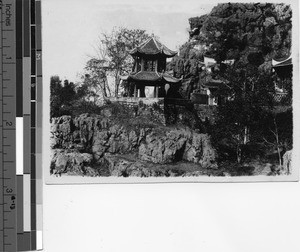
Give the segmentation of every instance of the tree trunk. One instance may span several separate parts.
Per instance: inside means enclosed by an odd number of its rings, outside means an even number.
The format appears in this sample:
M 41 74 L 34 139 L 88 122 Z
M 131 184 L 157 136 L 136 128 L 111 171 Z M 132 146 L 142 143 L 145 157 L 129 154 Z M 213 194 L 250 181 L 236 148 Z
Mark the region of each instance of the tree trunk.
M 275 117 L 273 119 L 275 128 L 275 132 L 274 133 L 276 141 L 276 145 L 278 156 L 278 157 L 280 168 L 282 167 L 282 162 L 281 158 L 280 147 L 279 136 L 278 129 Z
M 105 99 L 107 96 L 106 88 L 106 84 L 105 79 L 102 79 L 101 82 L 103 83 L 102 88 L 102 92 Z
M 115 80 L 115 97 L 118 97 L 119 89 L 119 83 L 120 85 L 119 80 L 119 70 L 116 71 Z
M 241 148 L 239 143 L 237 146 L 236 152 L 238 165 L 239 163 L 240 165 L 242 157 L 242 153 Z
M 282 167 L 282 163 L 281 158 L 280 149 L 278 145 L 277 146 L 277 150 L 279 162 L 279 166 Z
M 244 135 L 243 144 L 246 145 L 248 141 L 248 129 L 246 125 L 244 128 Z
M 110 98 L 112 94 L 111 93 L 111 92 L 107 78 L 106 74 L 105 76 L 105 79 L 104 80 L 106 84 L 105 86 L 106 86 L 108 93 L 108 94 Z

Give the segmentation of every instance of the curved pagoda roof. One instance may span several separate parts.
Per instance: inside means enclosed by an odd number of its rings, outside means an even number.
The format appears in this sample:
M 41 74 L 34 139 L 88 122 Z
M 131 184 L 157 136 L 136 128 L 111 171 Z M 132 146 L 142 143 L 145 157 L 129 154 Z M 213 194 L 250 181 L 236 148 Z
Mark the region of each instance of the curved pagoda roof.
M 292 59 L 291 54 L 288 58 L 278 61 L 279 60 L 272 59 L 272 64 L 273 68 L 281 67 L 286 66 L 291 66 L 292 64 Z
M 173 57 L 178 53 L 175 51 L 173 51 L 168 48 L 155 38 L 153 37 L 151 37 L 144 42 L 139 45 L 130 51 L 129 52 L 132 56 L 143 55 L 162 55 L 166 57 Z
M 127 80 L 144 81 L 148 81 L 152 82 L 161 81 L 163 80 L 169 83 L 177 83 L 181 81 L 183 79 L 179 79 L 172 76 L 167 73 L 163 73 L 144 71 L 140 71 L 136 73 L 131 73 L 130 75 L 126 76 L 121 76 L 119 77 L 123 80 Z

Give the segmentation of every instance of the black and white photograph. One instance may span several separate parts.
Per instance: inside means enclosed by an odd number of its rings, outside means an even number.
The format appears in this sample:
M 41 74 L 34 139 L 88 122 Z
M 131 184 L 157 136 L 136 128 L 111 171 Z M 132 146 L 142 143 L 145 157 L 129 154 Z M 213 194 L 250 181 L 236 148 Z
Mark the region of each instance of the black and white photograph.
M 0 75 L 0 251 L 91 252 L 294 252 L 299 252 L 300 213 L 300 85 L 299 76 L 300 6 L 298 0 L 237 1 L 213 0 L 0 0 Z
M 142 4 L 137 1 L 130 1 L 119 4 L 95 1 L 66 1 L 53 0 L 44 2 L 43 8 L 45 92 L 48 92 L 49 136 L 46 144 L 51 154 L 45 173 L 50 183 L 74 181 L 81 183 L 86 181 L 116 183 L 121 182 L 171 182 L 294 181 L 298 180 L 298 171 L 295 163 L 296 157 L 294 150 L 294 118 L 295 87 L 298 83 L 298 56 L 297 25 L 293 23 L 298 12 L 290 2 L 202 2 L 192 1 L 188 4 L 177 1 L 165 4 Z

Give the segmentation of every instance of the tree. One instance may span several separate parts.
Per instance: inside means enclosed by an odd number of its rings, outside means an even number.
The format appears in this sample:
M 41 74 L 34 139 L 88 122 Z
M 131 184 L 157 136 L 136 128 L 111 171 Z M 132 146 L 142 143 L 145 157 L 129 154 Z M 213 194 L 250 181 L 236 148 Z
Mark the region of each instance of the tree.
M 99 38 L 99 40 L 95 47 L 96 51 L 96 55 L 87 62 L 86 69 L 87 72 L 93 80 L 99 83 L 101 91 L 103 96 L 112 95 L 111 89 L 107 82 L 107 76 L 108 74 L 113 76 L 115 81 L 114 90 L 114 95 L 117 97 L 119 93 L 120 81 L 120 75 L 128 74 L 132 70 L 133 64 L 133 59 L 129 55 L 129 51 L 142 42 L 146 40 L 149 36 L 145 30 L 135 29 L 130 29 L 121 27 L 119 28 L 114 28 L 111 33 L 103 33 Z
M 50 80 L 50 116 L 53 117 L 57 117 L 63 115 L 70 115 L 71 113 L 71 108 L 73 107 L 75 100 L 76 102 L 79 98 L 76 91 L 76 87 L 74 83 L 67 80 L 64 80 L 63 84 L 62 85 L 62 80 L 57 76 L 52 76 Z
M 61 92 L 61 96 L 63 100 L 63 104 L 66 105 L 71 105 L 71 104 L 76 98 L 75 84 L 72 82 L 67 81 L 69 80 L 64 80 L 63 88 L 62 88 Z
M 255 67 L 250 65 L 244 66 L 236 64 L 236 65 L 227 69 L 222 77 L 227 80 L 227 87 L 216 92 L 216 96 L 222 95 L 229 99 L 218 107 L 216 124 L 212 134 L 217 148 L 221 149 L 226 147 L 234 151 L 238 163 L 242 162 L 243 150 L 247 145 L 254 142 L 255 138 L 251 139 L 251 135 L 258 129 L 258 125 L 265 116 L 266 108 L 273 106 L 274 85 L 271 73 L 261 72 Z
M 189 19 L 191 31 L 190 33 L 191 39 L 190 43 L 206 46 L 205 55 L 209 56 L 215 59 L 218 63 L 227 59 L 234 59 L 246 63 L 255 60 L 257 64 L 269 61 L 273 58 L 285 58 L 290 55 L 291 51 L 292 17 L 292 13 L 291 6 L 287 4 L 269 3 L 221 3 L 214 7 L 210 13 L 202 16 Z
M 59 110 L 62 104 L 62 100 L 61 93 L 62 87 L 63 89 L 59 76 L 52 76 L 50 80 L 50 116 L 53 117 L 54 117 L 59 114 Z
M 97 86 L 98 82 L 95 86 L 95 81 L 91 80 L 91 79 L 89 75 L 84 75 L 86 76 L 82 76 L 82 81 L 79 85 L 76 90 L 78 98 L 83 100 L 92 102 L 96 105 L 99 98 L 99 96 L 97 90 L 98 88 L 99 90 L 98 84 Z
M 89 100 L 91 97 L 96 103 L 96 98 L 100 100 L 103 100 L 103 98 L 110 97 L 112 94 L 111 88 L 109 85 L 107 78 L 107 68 L 105 65 L 105 61 L 103 60 L 91 59 L 86 63 L 85 71 L 86 69 L 86 73 L 81 77 L 82 81 L 82 89 L 85 89 L 86 93 L 88 97 L 85 97 Z
M 282 168 L 282 158 L 284 153 L 288 150 L 292 149 L 293 143 L 293 116 L 292 109 L 286 106 L 281 106 L 276 109 L 270 110 L 267 115 L 262 121 L 260 125 L 260 135 L 262 139 L 262 144 L 263 144 L 272 151 L 274 150 L 276 152 L 278 161 L 280 168 Z

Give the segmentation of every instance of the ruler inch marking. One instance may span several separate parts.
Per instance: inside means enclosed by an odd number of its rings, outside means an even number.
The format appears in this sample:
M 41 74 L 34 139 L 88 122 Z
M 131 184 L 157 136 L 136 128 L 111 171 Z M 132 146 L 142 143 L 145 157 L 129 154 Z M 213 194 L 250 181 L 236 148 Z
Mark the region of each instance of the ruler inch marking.
M 0 85 L 0 162 L 2 166 L 0 170 L 0 214 L 2 221 L 0 227 L 0 250 L 7 251 L 24 251 L 42 249 L 42 173 L 41 169 L 42 165 L 42 147 L 41 143 L 42 127 L 42 68 L 41 17 L 41 1 L 35 0 L 1 0 L 0 23 L 1 32 L 0 45 L 1 58 Z M 15 155 L 18 150 L 18 156 Z
M 3 123 L 1 129 L 0 138 L 2 138 L 1 149 L 1 177 L 3 178 L 1 184 L 1 200 L 3 204 L 1 209 L 2 215 L 1 217 L 3 220 L 1 229 L 3 229 L 1 240 L 0 249 L 4 251 L 17 251 L 17 245 L 16 223 L 17 219 L 16 208 L 17 203 L 16 184 L 16 169 L 15 162 L 16 158 L 15 141 L 15 130 L 6 130 L 3 126 L 7 126 L 11 127 L 15 125 L 16 115 L 16 99 L 15 95 L 16 89 L 16 58 L 17 54 L 16 43 L 16 0 L 3 0 L 1 3 L 0 18 L 1 22 L 0 26 L 1 30 L 0 48 L 1 52 L 1 70 L 2 74 L 0 78 L 1 94 L 1 119 Z

